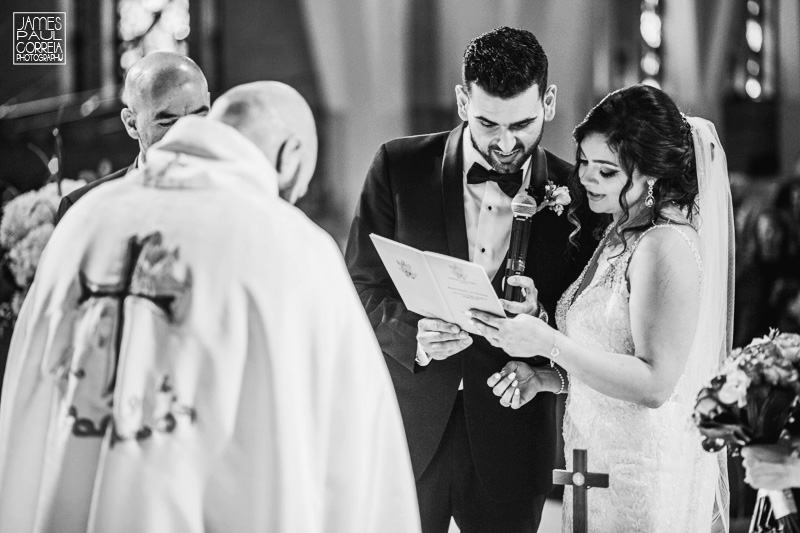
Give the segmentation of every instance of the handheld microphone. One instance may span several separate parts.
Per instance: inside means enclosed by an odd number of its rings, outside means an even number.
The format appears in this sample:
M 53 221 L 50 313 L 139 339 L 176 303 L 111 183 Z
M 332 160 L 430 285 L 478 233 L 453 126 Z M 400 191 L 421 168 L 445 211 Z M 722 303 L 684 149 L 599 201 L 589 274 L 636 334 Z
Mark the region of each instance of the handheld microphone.
M 537 207 L 536 201 L 523 191 L 514 197 L 511 204 L 513 219 L 508 260 L 506 264 L 504 299 L 519 302 L 523 301 L 522 288 L 508 284 L 507 279 L 511 276 L 524 274 L 531 223 L 531 217 L 536 213 Z

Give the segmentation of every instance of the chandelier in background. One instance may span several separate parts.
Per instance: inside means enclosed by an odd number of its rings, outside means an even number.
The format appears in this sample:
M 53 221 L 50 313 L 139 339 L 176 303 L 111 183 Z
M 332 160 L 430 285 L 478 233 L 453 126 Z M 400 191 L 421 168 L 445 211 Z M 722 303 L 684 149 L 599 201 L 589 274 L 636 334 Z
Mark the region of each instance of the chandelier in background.
M 135 63 L 144 56 L 155 51 L 171 51 L 188 55 L 188 45 L 187 41 L 190 31 L 190 21 L 189 0 L 118 0 L 118 35 L 120 43 L 119 65 L 123 74 Z
M 662 23 L 661 6 L 658 0 L 643 0 L 641 4 L 640 29 L 641 41 L 640 75 L 641 83 L 660 88 L 663 77 L 662 44 Z

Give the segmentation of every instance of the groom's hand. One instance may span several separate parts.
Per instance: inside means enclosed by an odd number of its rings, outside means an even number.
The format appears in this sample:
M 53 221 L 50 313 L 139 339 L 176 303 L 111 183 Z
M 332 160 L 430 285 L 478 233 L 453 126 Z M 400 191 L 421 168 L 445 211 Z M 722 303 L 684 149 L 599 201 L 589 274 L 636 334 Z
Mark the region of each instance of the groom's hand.
M 461 329 L 458 325 L 447 322 L 443 320 L 430 318 L 423 318 L 418 323 L 417 341 L 422 347 L 430 358 L 438 360 L 443 360 L 463 350 L 473 343 L 472 339 L 467 332 Z
M 524 302 L 517 302 L 501 299 L 500 301 L 505 311 L 514 315 L 522 314 L 526 314 L 537 317 L 540 312 L 540 306 L 538 300 L 538 291 L 532 279 L 528 277 L 519 275 L 515 275 L 508 278 L 506 282 L 510 285 L 520 287 L 525 298 Z

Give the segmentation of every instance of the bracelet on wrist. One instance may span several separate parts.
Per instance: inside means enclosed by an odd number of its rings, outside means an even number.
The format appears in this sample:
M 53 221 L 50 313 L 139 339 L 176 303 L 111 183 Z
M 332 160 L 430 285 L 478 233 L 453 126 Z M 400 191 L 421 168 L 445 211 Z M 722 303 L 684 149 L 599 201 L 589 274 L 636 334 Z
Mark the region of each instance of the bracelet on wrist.
M 549 322 L 549 315 L 542 304 L 537 300 L 538 309 L 535 317 L 547 323 Z
M 555 366 L 553 366 L 554 369 L 558 375 L 561 385 L 560 389 L 555 393 L 556 395 L 561 394 L 566 392 L 566 381 L 564 376 L 559 368 Z

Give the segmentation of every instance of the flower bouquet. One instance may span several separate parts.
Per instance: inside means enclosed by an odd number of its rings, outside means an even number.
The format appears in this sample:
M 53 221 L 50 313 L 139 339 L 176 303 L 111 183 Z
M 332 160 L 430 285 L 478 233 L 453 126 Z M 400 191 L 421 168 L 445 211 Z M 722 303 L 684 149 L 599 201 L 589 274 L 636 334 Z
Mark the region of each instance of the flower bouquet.
M 709 451 L 716 452 L 727 446 L 736 454 L 747 444 L 774 444 L 788 436 L 787 425 L 794 421 L 800 401 L 800 334 L 778 334 L 777 330 L 772 330 L 769 335 L 752 341 L 747 347 L 734 350 L 708 385 L 699 392 L 693 418 L 703 437 L 702 446 Z M 750 532 L 800 532 L 800 520 L 790 491 L 760 491 Z
M 0 303 L 0 334 L 10 331 L 13 327 L 25 296 L 33 280 L 38 262 L 54 228 L 55 217 L 62 194 L 65 195 L 85 184 L 84 180 L 62 180 L 60 193 L 58 183 L 52 182 L 39 189 L 20 194 L 3 207 L 3 216 L 0 225 L 0 245 L 4 253 L 0 263 L 3 272 L 10 274 L 10 283 L 16 288 L 10 300 Z

